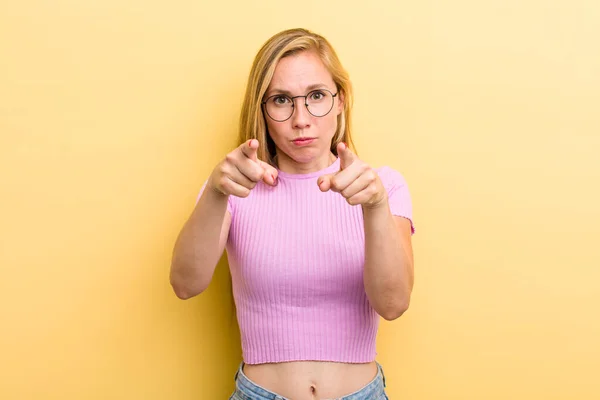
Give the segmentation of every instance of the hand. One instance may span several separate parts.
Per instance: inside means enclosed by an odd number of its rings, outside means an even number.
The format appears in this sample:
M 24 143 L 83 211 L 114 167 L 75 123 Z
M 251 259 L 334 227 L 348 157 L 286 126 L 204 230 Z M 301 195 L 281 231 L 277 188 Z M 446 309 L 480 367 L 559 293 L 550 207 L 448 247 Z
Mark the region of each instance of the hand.
M 259 142 L 255 139 L 251 139 L 241 145 L 226 156 L 214 169 L 209 179 L 208 186 L 215 191 L 223 195 L 233 195 L 239 197 L 247 197 L 259 181 L 263 181 L 272 186 L 276 186 L 278 172 L 274 167 L 262 161 L 257 159 L 257 150 L 259 146 Z
M 338 143 L 337 148 L 338 154 L 340 158 L 340 171 L 336 173 L 322 176 L 318 179 L 317 183 L 322 193 L 330 190 L 341 193 L 350 205 L 361 205 L 365 208 L 376 208 L 386 204 L 387 200 L 387 193 L 377 173 L 368 165 L 359 159 L 355 154 L 350 151 L 345 143 Z

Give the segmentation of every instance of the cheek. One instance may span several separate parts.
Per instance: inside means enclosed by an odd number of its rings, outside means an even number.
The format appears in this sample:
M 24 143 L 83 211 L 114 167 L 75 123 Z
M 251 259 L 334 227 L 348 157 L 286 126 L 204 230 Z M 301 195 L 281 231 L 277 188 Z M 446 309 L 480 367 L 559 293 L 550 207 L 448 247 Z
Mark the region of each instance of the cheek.
M 335 134 L 337 127 L 337 115 L 333 114 L 326 122 L 326 127 L 328 136 L 333 137 Z
M 278 124 L 271 121 L 267 123 L 267 127 L 269 135 L 274 142 L 278 143 L 283 134 L 285 127 L 282 126 L 282 124 Z

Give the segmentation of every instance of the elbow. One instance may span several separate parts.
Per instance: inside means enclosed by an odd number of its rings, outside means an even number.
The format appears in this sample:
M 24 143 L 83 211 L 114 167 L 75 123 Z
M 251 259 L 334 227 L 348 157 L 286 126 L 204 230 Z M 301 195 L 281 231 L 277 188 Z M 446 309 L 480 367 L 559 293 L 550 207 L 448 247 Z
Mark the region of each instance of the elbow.
M 407 300 L 399 304 L 387 307 L 386 309 L 379 313 L 384 319 L 388 321 L 392 321 L 398 318 L 404 314 L 408 310 L 410 301 L 407 298 Z
M 171 284 L 173 285 L 171 285 L 175 294 L 178 298 L 182 300 L 186 300 L 196 296 L 197 295 L 202 292 L 197 292 L 197 293 L 185 287 Z
M 200 294 L 206 290 L 208 285 L 202 283 L 194 284 L 190 284 L 188 281 L 177 277 L 171 272 L 170 280 L 170 284 L 175 294 L 178 298 L 182 300 L 186 300 L 194 297 Z

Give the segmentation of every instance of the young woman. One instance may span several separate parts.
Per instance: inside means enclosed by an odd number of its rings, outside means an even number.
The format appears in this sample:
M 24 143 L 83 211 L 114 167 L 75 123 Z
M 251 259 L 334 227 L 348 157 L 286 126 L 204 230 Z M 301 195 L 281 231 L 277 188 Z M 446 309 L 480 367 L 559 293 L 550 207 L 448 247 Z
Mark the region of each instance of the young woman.
M 237 389 L 230 399 L 387 399 L 383 370 L 376 360 L 375 342 L 380 316 L 388 320 L 396 319 L 408 309 L 413 284 L 412 223 L 412 205 L 406 182 L 400 173 L 388 167 L 373 169 L 352 152 L 351 124 L 352 92 L 350 80 L 330 43 L 320 35 L 303 29 L 293 29 L 278 33 L 266 42 L 256 56 L 250 74 L 241 114 L 239 145 L 218 164 L 202 188 L 195 208 L 181 231 L 174 249 L 170 279 L 176 295 L 184 300 L 205 291 L 211 280 L 215 267 L 226 247 L 232 278 L 232 284 L 242 342 L 243 360 L 235 376 Z

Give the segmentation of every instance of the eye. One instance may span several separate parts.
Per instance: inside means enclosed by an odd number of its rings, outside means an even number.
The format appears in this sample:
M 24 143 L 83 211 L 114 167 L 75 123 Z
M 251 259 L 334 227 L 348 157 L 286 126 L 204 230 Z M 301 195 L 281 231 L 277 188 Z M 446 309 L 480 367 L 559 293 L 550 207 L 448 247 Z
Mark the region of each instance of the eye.
M 290 99 L 286 96 L 275 96 L 273 97 L 272 98 L 272 102 L 276 105 L 284 105 L 289 102 L 290 102 Z
M 315 92 L 311 92 L 310 97 L 311 100 L 316 100 L 314 101 L 322 100 L 327 95 L 322 91 L 313 91 Z

